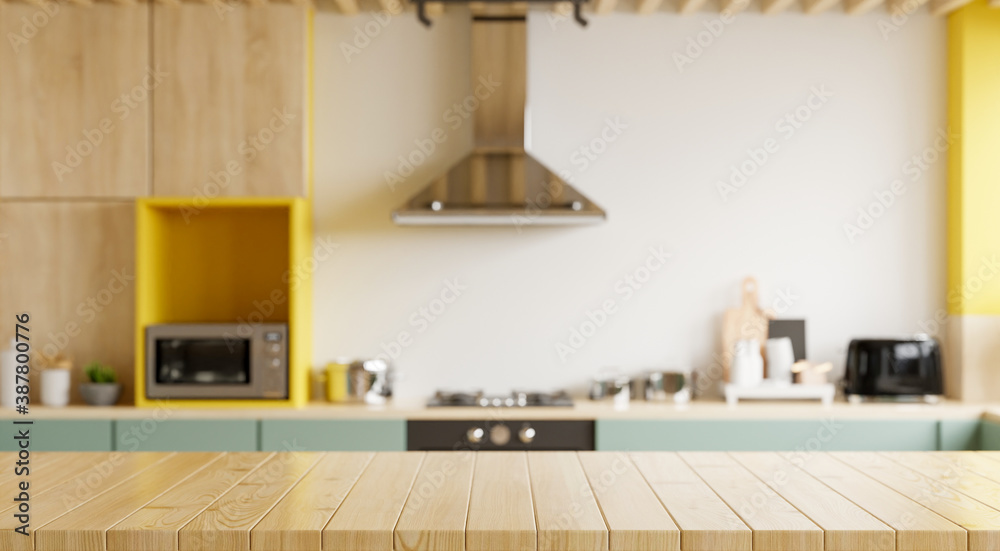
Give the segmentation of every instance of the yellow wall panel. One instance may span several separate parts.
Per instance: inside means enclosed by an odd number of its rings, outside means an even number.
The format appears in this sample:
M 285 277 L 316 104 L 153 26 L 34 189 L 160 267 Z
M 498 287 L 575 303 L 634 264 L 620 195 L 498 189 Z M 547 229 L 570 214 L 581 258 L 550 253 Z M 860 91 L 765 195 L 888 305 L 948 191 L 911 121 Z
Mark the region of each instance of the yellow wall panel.
M 949 118 L 952 131 L 960 134 L 960 140 L 951 150 L 949 158 L 949 234 L 948 305 L 951 314 L 1000 314 L 1000 61 L 1000 10 L 990 8 L 985 0 L 979 0 L 949 17 Z

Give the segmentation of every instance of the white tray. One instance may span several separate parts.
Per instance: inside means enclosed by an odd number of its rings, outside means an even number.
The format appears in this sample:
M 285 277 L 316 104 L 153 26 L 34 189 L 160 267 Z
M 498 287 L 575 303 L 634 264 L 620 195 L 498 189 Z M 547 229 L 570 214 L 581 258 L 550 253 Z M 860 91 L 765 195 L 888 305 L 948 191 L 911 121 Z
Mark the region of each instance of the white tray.
M 836 393 L 835 385 L 831 383 L 820 385 L 808 385 L 802 384 L 780 383 L 766 381 L 755 387 L 742 387 L 731 384 L 724 385 L 724 392 L 728 406 L 735 406 L 740 399 L 774 400 L 801 400 L 816 399 L 821 400 L 823 406 L 831 406 Z

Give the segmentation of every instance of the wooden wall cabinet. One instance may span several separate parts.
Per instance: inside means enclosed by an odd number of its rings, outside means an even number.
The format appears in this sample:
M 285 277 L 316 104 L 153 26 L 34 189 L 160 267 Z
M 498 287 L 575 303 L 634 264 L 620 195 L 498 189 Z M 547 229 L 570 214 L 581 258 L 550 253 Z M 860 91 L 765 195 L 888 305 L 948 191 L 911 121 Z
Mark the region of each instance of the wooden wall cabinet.
M 102 3 L 79 7 L 62 2 L 46 2 L 44 7 L 25 2 L 0 2 L 0 31 L 5 41 L 0 54 L 0 198 L 57 197 L 134 197 L 148 194 L 148 133 L 151 91 L 159 84 L 149 65 L 149 4 L 123 5 Z
M 0 338 L 6 347 L 13 335 L 13 315 L 25 312 L 31 314 L 30 331 L 33 353 L 63 354 L 74 359 L 70 400 L 79 404 L 78 384 L 83 380 L 82 366 L 87 362 L 97 360 L 110 364 L 116 371 L 123 388 L 121 403 L 132 403 L 135 284 L 134 206 L 130 201 L 74 202 L 17 202 L 0 203 L 0 316 L 6 323 L 0 324 Z M 41 377 L 34 372 L 31 392 L 37 396 Z
M 307 40 L 308 18 L 306 7 L 286 4 L 255 6 L 214 3 L 184 3 L 178 6 L 154 5 L 152 52 L 154 67 L 169 75 L 157 89 L 153 107 L 153 195 L 177 197 L 306 196 Z

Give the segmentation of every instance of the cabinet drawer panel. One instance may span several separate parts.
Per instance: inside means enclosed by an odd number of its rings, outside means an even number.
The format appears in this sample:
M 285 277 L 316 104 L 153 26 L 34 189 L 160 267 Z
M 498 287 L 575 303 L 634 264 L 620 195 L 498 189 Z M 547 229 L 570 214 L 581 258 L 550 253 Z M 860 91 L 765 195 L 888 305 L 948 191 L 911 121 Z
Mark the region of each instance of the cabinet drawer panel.
M 988 421 L 984 421 L 981 430 L 981 446 L 982 450 L 1000 451 L 1000 424 Z
M 258 451 L 257 433 L 258 425 L 257 420 L 167 420 L 159 421 L 152 417 L 142 419 L 116 420 L 115 433 L 115 450 L 123 451 Z
M 403 419 L 394 420 L 265 420 L 261 422 L 261 450 L 266 451 L 285 451 L 289 450 L 312 451 L 406 451 L 406 423 Z
M 0 451 L 16 451 L 18 444 L 13 437 L 19 429 L 29 428 L 30 442 L 30 450 L 38 451 L 112 451 L 112 420 L 37 420 L 31 425 L 14 425 L 8 421 L 4 421 L 10 428 L 10 437 L 0 438 Z
M 937 446 L 937 420 L 898 421 L 870 420 L 861 421 L 819 420 L 788 421 L 782 420 L 725 421 L 709 420 L 640 420 L 634 421 L 598 420 L 596 431 L 596 446 L 598 450 L 663 451 L 790 451 L 801 450 L 824 451 L 857 450 L 935 450 Z
M 942 419 L 939 424 L 939 449 L 943 451 L 957 451 L 976 450 L 980 449 L 981 429 L 982 422 L 979 420 L 956 420 Z

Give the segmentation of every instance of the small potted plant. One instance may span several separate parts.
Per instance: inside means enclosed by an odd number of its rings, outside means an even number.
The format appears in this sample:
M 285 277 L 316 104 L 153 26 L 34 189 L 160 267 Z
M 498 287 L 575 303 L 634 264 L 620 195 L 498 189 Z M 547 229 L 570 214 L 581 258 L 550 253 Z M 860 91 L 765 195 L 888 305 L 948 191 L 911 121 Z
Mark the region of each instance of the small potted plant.
M 98 361 L 94 361 L 85 366 L 84 371 L 88 381 L 80 385 L 81 395 L 86 403 L 93 406 L 110 406 L 116 404 L 120 396 L 121 386 L 117 381 L 116 373 L 111 367 Z

